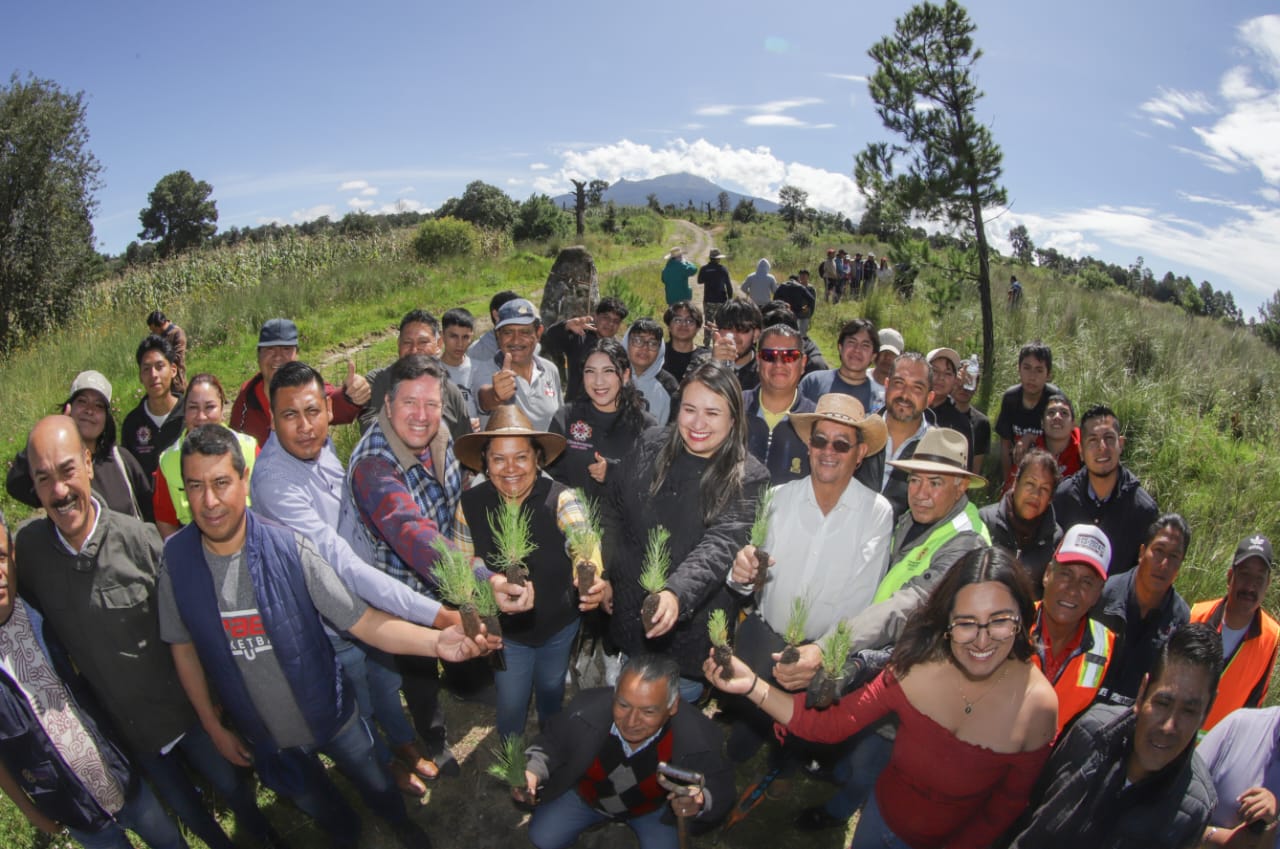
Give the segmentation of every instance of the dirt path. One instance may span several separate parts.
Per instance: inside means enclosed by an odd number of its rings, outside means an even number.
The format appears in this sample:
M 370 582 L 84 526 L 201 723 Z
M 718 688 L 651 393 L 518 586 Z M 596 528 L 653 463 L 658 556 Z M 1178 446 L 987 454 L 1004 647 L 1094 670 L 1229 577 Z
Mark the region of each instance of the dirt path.
M 687 220 L 671 220 L 676 230 L 672 243 L 682 245 L 689 260 L 701 265 L 705 263 L 713 243 L 712 233 Z M 316 365 L 323 373 L 383 340 L 396 336 L 398 327 L 393 326 L 384 330 L 366 335 L 350 343 L 341 345 L 326 352 Z M 491 320 L 487 314 L 476 313 L 476 335 L 479 336 L 491 328 Z M 525 296 L 536 304 L 543 293 L 540 287 Z M 614 270 L 612 273 L 647 264 L 652 260 L 647 260 Z

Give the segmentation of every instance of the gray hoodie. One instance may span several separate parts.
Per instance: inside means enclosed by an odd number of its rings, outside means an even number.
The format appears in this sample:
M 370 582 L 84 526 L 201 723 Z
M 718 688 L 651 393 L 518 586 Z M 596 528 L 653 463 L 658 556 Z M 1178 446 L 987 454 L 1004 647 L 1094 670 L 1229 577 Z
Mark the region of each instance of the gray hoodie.
M 757 306 L 762 307 L 768 304 L 772 300 L 779 286 L 776 279 L 770 274 L 771 265 L 768 259 L 763 258 L 758 261 L 756 272 L 748 276 L 742 283 L 741 291 L 753 300 Z

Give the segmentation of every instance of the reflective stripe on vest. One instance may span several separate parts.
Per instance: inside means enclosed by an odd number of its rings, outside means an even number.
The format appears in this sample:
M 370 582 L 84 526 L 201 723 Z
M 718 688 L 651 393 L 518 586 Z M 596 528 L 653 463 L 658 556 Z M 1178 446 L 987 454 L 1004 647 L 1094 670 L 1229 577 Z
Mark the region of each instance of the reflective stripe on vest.
M 1076 686 L 1085 689 L 1095 690 L 1099 687 L 1108 662 L 1112 646 L 1106 627 L 1095 620 L 1089 618 L 1088 622 L 1093 650 L 1083 654 L 1083 660 L 1079 664 L 1079 670 L 1076 681 Z
M 990 546 L 990 535 L 975 506 L 970 501 L 963 510 L 949 521 L 933 530 L 920 545 L 912 549 L 890 569 L 878 587 L 872 603 L 878 603 L 887 599 L 913 579 L 926 571 L 931 564 L 933 555 L 945 544 L 961 532 L 971 531 L 976 533 Z
M 1225 664 L 1219 684 L 1218 692 L 1202 730 L 1208 731 L 1229 713 L 1237 708 L 1258 706 L 1249 704 L 1250 698 L 1257 690 L 1264 698 L 1272 671 L 1271 666 L 1280 642 L 1280 625 L 1263 610 L 1254 615 L 1260 620 L 1260 633 L 1251 638 L 1247 633 Z M 1221 634 L 1225 612 L 1223 599 L 1199 602 L 1192 607 L 1190 622 L 1211 624 Z
M 181 470 L 181 448 L 187 435 L 185 430 L 177 441 L 162 453 L 159 460 L 159 468 L 163 474 L 176 515 L 181 525 L 191 524 L 192 518 L 190 506 L 183 486 Z M 246 481 L 251 474 L 258 452 L 258 443 L 253 437 L 236 431 L 232 431 L 236 436 L 246 463 Z M 249 495 L 246 490 L 246 506 L 250 505 Z

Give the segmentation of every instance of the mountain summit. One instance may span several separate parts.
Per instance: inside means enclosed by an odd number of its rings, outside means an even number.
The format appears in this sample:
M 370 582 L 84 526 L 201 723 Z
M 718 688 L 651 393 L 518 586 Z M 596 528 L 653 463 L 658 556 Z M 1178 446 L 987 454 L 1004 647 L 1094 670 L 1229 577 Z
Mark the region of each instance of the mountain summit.
M 778 203 L 725 189 L 709 180 L 685 172 L 642 180 L 620 179 L 601 195 L 604 203 L 611 201 L 620 206 L 646 206 L 648 195 L 655 194 L 662 205 L 670 204 L 679 207 L 685 207 L 691 202 L 696 208 L 704 209 L 709 202 L 714 210 L 717 206 L 720 192 L 728 192 L 731 211 L 741 199 L 752 200 L 760 212 L 777 212 Z M 574 199 L 572 192 L 552 198 L 556 204 L 569 209 L 573 209 Z

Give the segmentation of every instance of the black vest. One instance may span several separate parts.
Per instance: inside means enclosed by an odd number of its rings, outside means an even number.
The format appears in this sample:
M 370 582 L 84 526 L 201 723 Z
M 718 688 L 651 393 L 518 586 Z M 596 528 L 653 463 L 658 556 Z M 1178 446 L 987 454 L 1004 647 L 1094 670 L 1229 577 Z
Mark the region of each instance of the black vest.
M 529 646 L 538 646 L 567 626 L 579 615 L 577 594 L 573 584 L 573 564 L 566 551 L 566 540 L 556 521 L 557 502 L 566 487 L 541 474 L 522 504 L 522 511 L 530 516 L 532 536 L 537 547 L 526 561 L 530 579 L 537 588 L 533 610 L 518 614 L 502 614 L 501 623 L 504 637 Z M 494 569 L 494 544 L 488 516 L 497 511 L 501 497 L 492 483 L 487 481 L 463 492 L 461 505 L 477 555 Z

